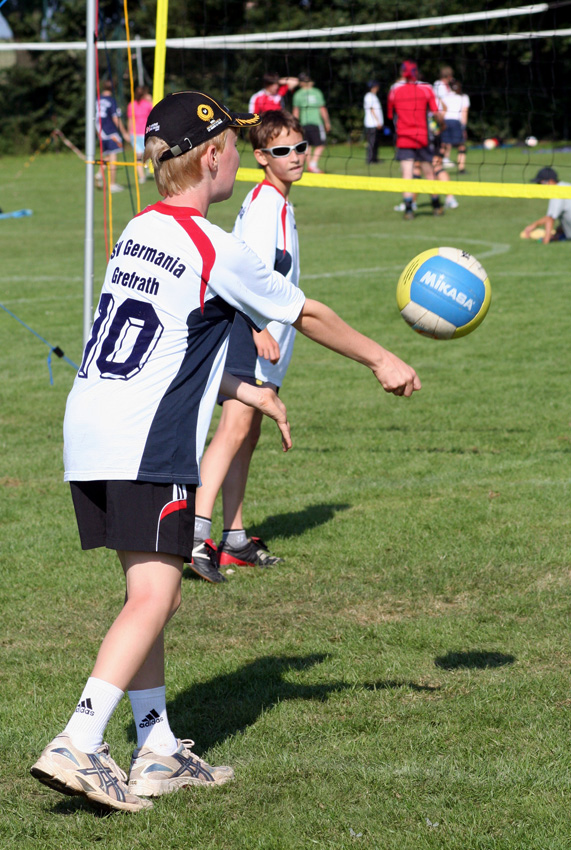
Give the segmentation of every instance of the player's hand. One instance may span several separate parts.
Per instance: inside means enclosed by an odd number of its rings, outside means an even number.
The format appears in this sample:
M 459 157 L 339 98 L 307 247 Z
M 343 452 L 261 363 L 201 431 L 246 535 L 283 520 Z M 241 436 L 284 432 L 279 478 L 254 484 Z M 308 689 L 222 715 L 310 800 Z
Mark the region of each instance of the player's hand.
M 267 329 L 260 332 L 253 332 L 253 336 L 258 356 L 260 356 L 268 360 L 273 364 L 275 364 L 279 361 L 280 353 L 279 345 L 275 339 Z
M 285 405 L 274 390 L 268 387 L 258 388 L 259 397 L 258 410 L 275 421 L 281 433 L 282 445 L 284 451 L 288 451 L 292 446 L 290 427 L 287 417 L 287 411 Z
M 373 372 L 385 391 L 400 396 L 410 397 L 413 392 L 421 389 L 421 383 L 414 369 L 389 351 L 383 349 L 383 355 L 381 363 L 373 369 Z

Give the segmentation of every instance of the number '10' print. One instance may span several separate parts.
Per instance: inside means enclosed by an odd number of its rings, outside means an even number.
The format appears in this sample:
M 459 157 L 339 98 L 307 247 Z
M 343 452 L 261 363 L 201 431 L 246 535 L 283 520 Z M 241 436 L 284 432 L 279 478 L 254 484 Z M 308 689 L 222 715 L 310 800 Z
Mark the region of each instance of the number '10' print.
M 129 297 L 114 312 L 114 297 L 109 294 L 102 294 L 98 307 L 98 314 L 93 326 L 90 338 L 86 346 L 82 363 L 77 376 L 86 379 L 94 360 L 101 378 L 128 380 L 141 371 L 158 342 L 163 331 L 163 327 L 152 305 Z

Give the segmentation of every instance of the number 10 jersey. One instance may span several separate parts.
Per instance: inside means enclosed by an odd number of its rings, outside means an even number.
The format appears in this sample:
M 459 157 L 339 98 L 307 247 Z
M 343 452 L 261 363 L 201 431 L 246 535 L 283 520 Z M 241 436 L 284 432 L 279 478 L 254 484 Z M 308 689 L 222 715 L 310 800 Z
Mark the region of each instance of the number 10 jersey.
M 158 202 L 130 221 L 111 254 L 94 322 L 77 377 L 68 398 L 64 423 L 64 454 L 65 480 L 135 480 L 185 484 L 199 484 L 199 465 L 224 366 L 229 332 L 237 311 L 256 329 L 263 329 L 271 319 L 290 324 L 299 316 L 306 296 L 277 272 L 268 270 L 254 252 L 236 238 L 206 220 L 198 211 Z

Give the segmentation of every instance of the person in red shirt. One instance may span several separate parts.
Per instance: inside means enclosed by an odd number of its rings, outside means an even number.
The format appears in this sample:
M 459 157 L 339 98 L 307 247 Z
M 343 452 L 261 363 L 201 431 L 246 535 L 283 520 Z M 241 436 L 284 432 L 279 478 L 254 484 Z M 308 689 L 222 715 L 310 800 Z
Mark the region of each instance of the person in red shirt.
M 269 72 L 265 74 L 262 79 L 264 87 L 252 95 L 249 102 L 249 108 L 254 113 L 260 115 L 267 111 L 283 109 L 283 99 L 286 94 L 298 86 L 299 82 L 297 77 L 281 77 L 276 73 Z
M 430 85 L 418 80 L 418 67 L 413 61 L 404 61 L 400 67 L 401 78 L 391 87 L 388 98 L 388 117 L 394 120 L 396 132 L 396 159 L 400 162 L 402 179 L 413 179 L 414 161 L 420 162 L 424 178 L 434 180 L 434 172 L 432 164 L 434 153 L 429 145 L 428 124 L 429 113 L 433 114 L 440 126 L 444 126 L 444 118 L 439 109 L 433 89 Z M 411 192 L 404 192 L 403 196 L 405 207 L 404 218 L 408 220 L 414 218 Z M 438 194 L 431 196 L 434 215 L 444 214 Z

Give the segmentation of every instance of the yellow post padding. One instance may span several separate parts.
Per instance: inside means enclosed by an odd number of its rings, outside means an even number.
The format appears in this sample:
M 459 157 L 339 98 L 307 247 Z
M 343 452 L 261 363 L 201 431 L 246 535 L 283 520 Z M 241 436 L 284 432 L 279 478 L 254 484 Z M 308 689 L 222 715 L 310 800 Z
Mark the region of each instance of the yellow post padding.
M 159 102 L 164 96 L 164 82 L 165 72 L 166 50 L 167 25 L 168 21 L 168 0 L 157 0 L 156 31 L 155 59 L 154 64 L 153 91 L 153 104 Z
M 399 178 L 390 178 L 328 174 L 317 174 L 306 173 L 295 185 L 311 187 L 399 193 L 448 194 L 467 196 L 517 198 L 571 198 L 571 185 L 563 186 L 534 184 L 479 182 L 468 181 L 406 180 Z M 260 169 L 252 168 L 239 168 L 236 180 L 247 182 L 261 182 L 263 175 Z

